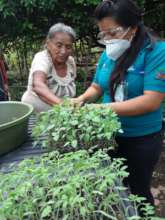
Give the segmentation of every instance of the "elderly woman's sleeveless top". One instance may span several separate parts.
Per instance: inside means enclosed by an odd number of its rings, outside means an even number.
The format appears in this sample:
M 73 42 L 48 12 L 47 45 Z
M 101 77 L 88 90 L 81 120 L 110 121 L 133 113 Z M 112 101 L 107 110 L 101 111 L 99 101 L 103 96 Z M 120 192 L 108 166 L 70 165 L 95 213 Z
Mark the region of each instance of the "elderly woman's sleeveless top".
M 74 97 L 76 94 L 75 78 L 76 76 L 76 67 L 75 63 L 74 58 L 70 56 L 66 62 L 67 66 L 67 73 L 65 77 L 60 77 L 57 73 L 55 68 L 52 62 L 51 56 L 49 54 L 47 50 L 43 50 L 45 51 L 38 52 L 35 56 L 32 62 L 28 83 L 28 92 L 29 90 L 35 94 L 33 90 L 32 83 L 33 85 L 33 74 L 37 71 L 42 71 L 46 76 L 47 80 L 47 84 L 50 90 L 58 97 Z

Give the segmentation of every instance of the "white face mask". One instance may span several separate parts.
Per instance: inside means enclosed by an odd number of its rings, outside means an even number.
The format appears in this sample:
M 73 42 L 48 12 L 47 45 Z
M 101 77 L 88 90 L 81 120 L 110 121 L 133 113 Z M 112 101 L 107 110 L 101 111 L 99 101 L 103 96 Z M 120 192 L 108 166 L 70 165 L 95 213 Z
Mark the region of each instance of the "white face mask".
M 111 59 L 115 61 L 129 48 L 130 48 L 132 39 L 131 40 L 123 39 L 123 37 L 127 34 L 130 29 L 129 27 L 126 32 L 125 32 L 121 38 L 117 39 L 108 40 L 104 43 L 106 43 L 106 50 L 107 56 Z
M 129 48 L 130 48 L 131 44 L 132 43 L 128 40 L 124 39 L 111 39 L 113 40 L 108 40 L 106 44 L 106 53 L 109 58 L 115 61 L 116 60 Z

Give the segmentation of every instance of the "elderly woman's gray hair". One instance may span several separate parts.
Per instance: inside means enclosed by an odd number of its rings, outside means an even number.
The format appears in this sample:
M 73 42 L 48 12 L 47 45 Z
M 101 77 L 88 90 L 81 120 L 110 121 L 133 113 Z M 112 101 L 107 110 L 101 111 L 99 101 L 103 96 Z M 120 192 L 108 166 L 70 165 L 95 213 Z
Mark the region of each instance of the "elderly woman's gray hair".
M 69 26 L 62 23 L 58 23 L 54 25 L 50 27 L 50 28 L 47 35 L 47 39 L 52 39 L 54 37 L 55 33 L 56 33 L 60 32 L 65 33 L 71 36 L 74 42 L 76 39 L 76 34 L 72 27 Z

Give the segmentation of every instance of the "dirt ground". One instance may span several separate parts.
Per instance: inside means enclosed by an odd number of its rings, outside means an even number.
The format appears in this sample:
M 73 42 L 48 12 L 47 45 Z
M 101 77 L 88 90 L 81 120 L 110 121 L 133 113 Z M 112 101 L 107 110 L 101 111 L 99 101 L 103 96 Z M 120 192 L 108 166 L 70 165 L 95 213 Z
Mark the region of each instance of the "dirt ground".
M 157 215 L 165 219 L 165 141 L 164 139 L 164 144 L 162 153 L 159 161 L 156 167 L 156 169 L 154 173 L 152 186 L 152 190 L 155 200 Z

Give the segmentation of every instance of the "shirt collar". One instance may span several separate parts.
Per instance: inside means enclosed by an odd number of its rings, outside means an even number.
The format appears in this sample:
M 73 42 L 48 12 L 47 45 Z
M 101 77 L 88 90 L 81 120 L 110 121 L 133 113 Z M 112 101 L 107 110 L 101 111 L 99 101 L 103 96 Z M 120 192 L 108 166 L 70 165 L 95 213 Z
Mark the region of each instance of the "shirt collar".
M 142 49 L 153 50 L 154 46 L 156 42 L 157 41 L 151 38 L 153 37 L 150 36 L 146 37 L 146 38 L 143 45 Z

